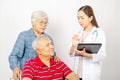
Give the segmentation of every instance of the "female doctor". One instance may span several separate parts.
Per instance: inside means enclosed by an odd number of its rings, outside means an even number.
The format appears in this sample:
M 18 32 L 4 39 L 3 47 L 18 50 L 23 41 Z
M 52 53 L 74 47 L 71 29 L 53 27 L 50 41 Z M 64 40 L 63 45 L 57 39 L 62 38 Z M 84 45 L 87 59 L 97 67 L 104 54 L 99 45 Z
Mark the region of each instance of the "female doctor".
M 74 35 L 73 34 L 72 41 L 70 49 L 70 55 L 74 57 L 74 70 L 78 75 L 80 79 L 81 80 L 100 80 L 101 72 L 102 61 L 105 57 L 106 56 L 105 49 L 105 35 L 103 30 L 99 28 L 92 9 L 90 6 L 87 5 L 82 7 L 78 10 L 77 15 L 79 24 L 82 26 L 82 30 L 79 30 L 81 31 Z M 82 51 L 77 50 L 77 44 L 80 43 L 101 43 L 102 45 L 100 49 L 97 53 L 90 54 L 85 51 L 85 47 Z M 79 56 L 74 56 L 77 55 Z

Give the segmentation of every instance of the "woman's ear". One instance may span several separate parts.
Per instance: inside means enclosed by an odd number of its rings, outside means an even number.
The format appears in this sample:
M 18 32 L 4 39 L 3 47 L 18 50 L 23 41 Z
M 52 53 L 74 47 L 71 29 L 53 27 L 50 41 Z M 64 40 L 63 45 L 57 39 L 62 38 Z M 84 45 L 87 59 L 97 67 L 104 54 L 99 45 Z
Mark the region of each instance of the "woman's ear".
M 90 16 L 90 21 L 94 20 L 93 19 L 93 16 Z
M 35 24 L 35 22 L 31 21 L 32 26 L 36 25 Z

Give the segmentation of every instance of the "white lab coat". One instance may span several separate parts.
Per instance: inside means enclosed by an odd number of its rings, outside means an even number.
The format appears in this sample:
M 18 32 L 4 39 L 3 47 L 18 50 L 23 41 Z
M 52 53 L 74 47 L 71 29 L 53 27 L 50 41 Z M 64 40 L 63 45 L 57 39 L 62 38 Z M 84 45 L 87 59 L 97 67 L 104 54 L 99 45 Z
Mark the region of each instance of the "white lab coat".
M 95 27 L 93 27 L 92 31 L 90 33 L 87 37 L 85 41 L 83 42 L 86 43 L 102 43 L 102 45 L 98 53 L 96 54 L 92 54 L 93 59 L 89 59 L 85 57 L 83 57 L 82 72 L 82 76 L 83 80 L 100 80 L 101 76 L 101 71 L 102 61 L 105 57 L 106 56 L 105 45 L 106 41 L 105 43 L 106 39 L 105 41 L 105 34 L 103 30 Z M 82 57 L 77 57 L 73 55 L 75 54 L 71 55 L 74 57 L 74 69 L 73 70 L 77 73 L 79 59 L 80 58 Z M 80 32 L 80 34 L 79 36 L 80 38 L 83 32 L 83 28 Z M 93 32 L 96 30 L 97 30 L 97 32 Z

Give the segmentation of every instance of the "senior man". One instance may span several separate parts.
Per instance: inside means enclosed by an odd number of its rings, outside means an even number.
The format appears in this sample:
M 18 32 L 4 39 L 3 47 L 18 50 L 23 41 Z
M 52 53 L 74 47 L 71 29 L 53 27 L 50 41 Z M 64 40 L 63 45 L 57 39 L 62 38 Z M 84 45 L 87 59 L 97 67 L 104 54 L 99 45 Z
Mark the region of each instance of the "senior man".
M 54 54 L 54 47 L 52 42 L 49 37 L 46 36 L 46 35 L 42 35 L 38 37 L 33 41 L 32 45 L 34 50 L 37 52 L 38 56 L 33 59 L 31 59 L 25 63 L 23 70 L 22 76 L 22 80 L 63 80 L 63 76 L 64 77 L 69 80 L 79 80 L 77 76 L 64 62 L 60 61 L 58 62 L 54 61 L 53 57 L 52 57 Z

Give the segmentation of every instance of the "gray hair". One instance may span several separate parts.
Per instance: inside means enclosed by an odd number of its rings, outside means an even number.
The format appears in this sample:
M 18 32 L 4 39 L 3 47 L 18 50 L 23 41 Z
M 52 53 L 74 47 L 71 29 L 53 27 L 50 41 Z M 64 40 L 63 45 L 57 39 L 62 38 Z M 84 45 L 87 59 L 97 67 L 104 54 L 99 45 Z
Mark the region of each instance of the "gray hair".
M 35 51 L 38 47 L 40 47 L 40 40 L 43 38 L 48 38 L 48 39 L 50 38 L 46 35 L 43 34 L 39 36 L 32 42 L 32 46 Z
M 38 10 L 39 11 L 35 11 L 32 13 L 31 20 L 33 22 L 35 22 L 39 19 L 43 19 L 48 18 L 47 13 L 46 13 L 42 11 Z

